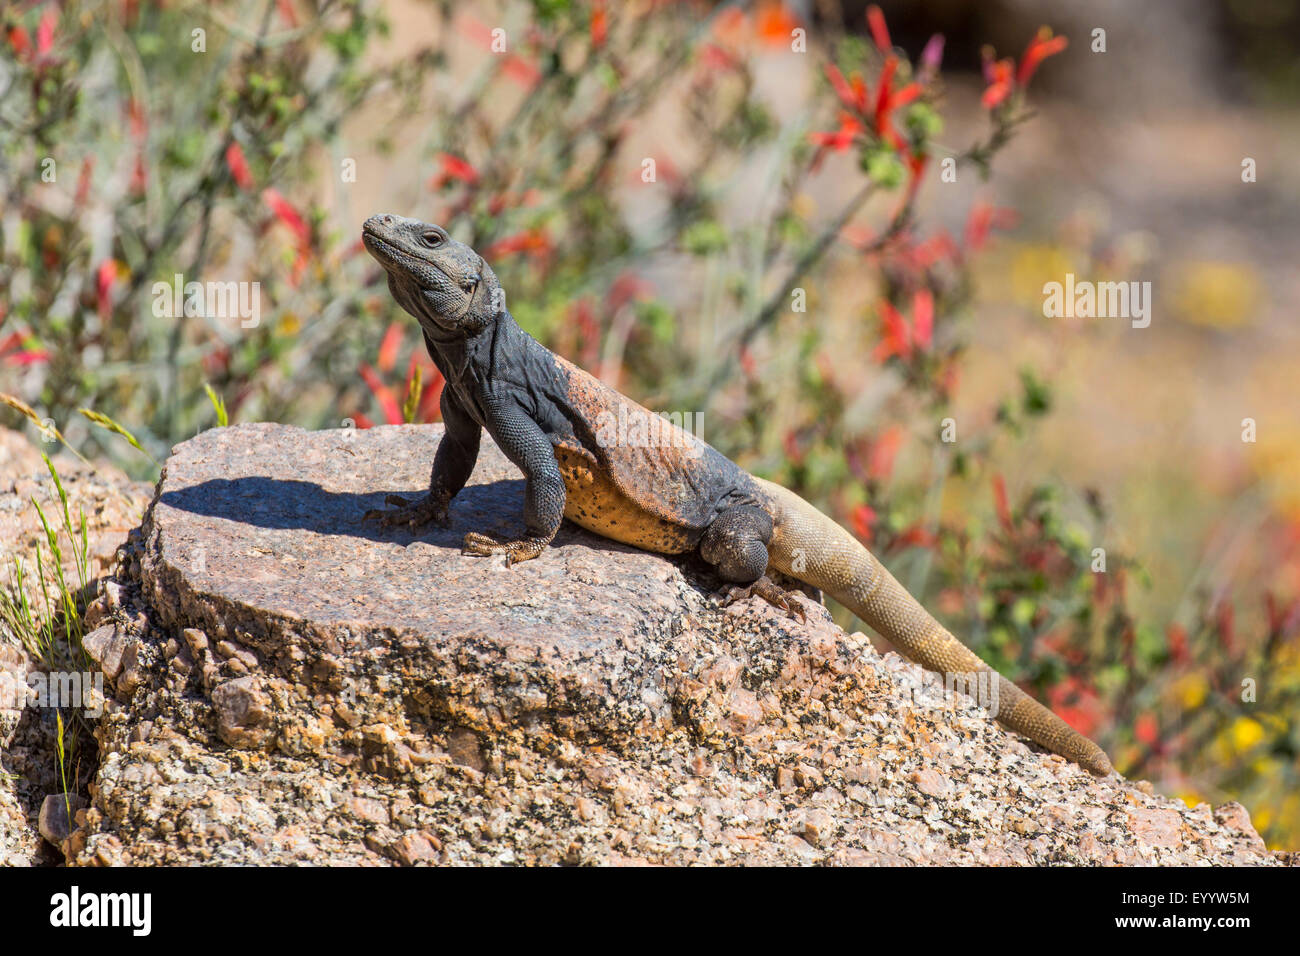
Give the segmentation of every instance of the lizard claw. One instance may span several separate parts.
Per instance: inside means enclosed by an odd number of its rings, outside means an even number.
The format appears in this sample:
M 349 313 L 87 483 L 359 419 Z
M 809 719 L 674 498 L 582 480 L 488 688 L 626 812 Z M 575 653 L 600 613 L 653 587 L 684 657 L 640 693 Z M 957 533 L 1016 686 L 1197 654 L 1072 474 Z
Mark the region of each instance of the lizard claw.
M 763 575 L 747 586 L 728 586 L 721 589 L 713 595 L 714 602 L 724 607 L 754 596 L 760 597 L 779 609 L 784 610 L 792 620 L 797 620 L 802 624 L 806 623 L 806 613 L 800 603 L 792 601 L 793 593 L 781 587 L 771 580 L 767 575 Z
M 414 529 L 430 523 L 445 527 L 448 523 L 447 510 L 446 505 L 438 502 L 430 494 L 414 502 L 394 494 L 386 495 L 385 503 L 394 507 L 387 509 L 370 509 L 362 516 L 362 521 L 377 520 L 382 528 L 405 526 Z
M 534 537 L 513 540 L 499 541 L 487 535 L 475 532 L 470 532 L 465 535 L 462 547 L 462 554 L 484 556 L 499 554 L 505 554 L 507 566 L 537 557 L 545 550 L 548 542 Z

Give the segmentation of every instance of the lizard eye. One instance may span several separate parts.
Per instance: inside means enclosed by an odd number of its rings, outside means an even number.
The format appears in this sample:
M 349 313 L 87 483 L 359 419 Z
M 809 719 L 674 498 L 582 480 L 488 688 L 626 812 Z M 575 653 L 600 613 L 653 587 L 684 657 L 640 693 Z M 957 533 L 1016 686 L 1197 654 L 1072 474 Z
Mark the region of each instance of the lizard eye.
M 431 230 L 423 233 L 421 238 L 426 245 L 430 247 L 435 247 L 442 243 L 442 236 L 436 232 Z

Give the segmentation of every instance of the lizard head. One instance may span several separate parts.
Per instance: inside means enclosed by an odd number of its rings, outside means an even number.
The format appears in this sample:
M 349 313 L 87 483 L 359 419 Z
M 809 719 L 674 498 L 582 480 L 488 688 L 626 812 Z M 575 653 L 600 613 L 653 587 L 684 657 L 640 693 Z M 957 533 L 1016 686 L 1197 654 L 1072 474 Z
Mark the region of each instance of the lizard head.
M 500 312 L 500 285 L 487 263 L 468 246 L 455 240 L 440 226 L 394 215 L 380 214 L 365 220 L 362 237 L 365 248 L 386 269 L 389 288 L 395 300 L 436 337 L 472 335 L 491 324 Z

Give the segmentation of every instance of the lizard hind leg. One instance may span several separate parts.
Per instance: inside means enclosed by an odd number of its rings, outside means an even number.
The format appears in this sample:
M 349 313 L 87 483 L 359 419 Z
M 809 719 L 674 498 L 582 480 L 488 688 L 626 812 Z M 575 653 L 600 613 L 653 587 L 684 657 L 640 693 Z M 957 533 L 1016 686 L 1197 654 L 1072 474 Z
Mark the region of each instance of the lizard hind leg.
M 789 593 L 767 576 L 768 547 L 773 531 L 772 517 L 760 507 L 742 506 L 723 511 L 709 526 L 700 542 L 699 549 L 701 556 L 712 565 L 723 579 L 735 585 L 721 588 L 713 599 L 724 606 L 758 595 L 800 622 L 806 621 L 806 614 L 799 604 L 791 601 Z

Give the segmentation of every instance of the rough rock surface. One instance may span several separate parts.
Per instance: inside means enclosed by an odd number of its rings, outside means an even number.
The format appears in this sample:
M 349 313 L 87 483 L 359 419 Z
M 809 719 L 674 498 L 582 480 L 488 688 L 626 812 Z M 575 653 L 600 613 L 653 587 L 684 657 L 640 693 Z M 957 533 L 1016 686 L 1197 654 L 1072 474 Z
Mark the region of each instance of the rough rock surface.
M 30 605 L 38 611 L 44 606 L 35 570 L 39 542 L 48 563 L 49 552 L 33 498 L 59 530 L 64 551 L 63 571 L 70 582 L 78 582 L 71 550 L 62 529 L 61 505 L 40 451 L 51 455 L 68 497 L 74 522 L 84 512 L 87 523 L 89 589 L 98 589 L 102 577 L 115 565 L 115 551 L 137 525 L 151 498 L 148 483 L 132 481 L 111 465 L 97 465 L 94 470 L 67 454 L 55 455 L 58 445 L 35 446 L 22 433 L 0 429 L 0 586 L 15 594 L 14 559 L 20 559 L 29 573 L 23 589 Z M 38 832 L 39 817 L 49 795 L 63 792 L 55 746 L 56 728 L 53 710 L 35 706 L 28 693 L 29 675 L 46 669 L 49 663 L 37 659 L 0 622 L 0 866 L 56 862 L 59 858 Z M 94 764 L 94 740 L 86 740 L 87 747 L 69 750 L 78 766 L 67 769 L 69 790 L 83 789 Z M 73 792 L 62 810 L 66 819 L 68 805 L 75 807 L 82 798 Z
M 500 558 L 464 558 L 457 547 L 467 529 L 513 532 L 521 525 L 522 479 L 486 439 L 475 477 L 452 507 L 450 528 L 407 533 L 363 526 L 360 515 L 390 493 L 420 494 L 441 432 L 437 426 L 315 432 L 271 424 L 210 430 L 176 448 L 123 569 L 116 606 L 89 645 L 117 695 L 98 727 L 100 762 L 91 801 L 64 850 L 76 863 L 826 863 L 853 864 L 1014 863 L 1276 864 L 1239 806 L 1191 808 L 1115 776 L 1102 781 L 998 728 L 979 708 L 923 688 L 918 668 L 840 630 L 818 606 L 800 626 L 756 599 L 723 612 L 708 603 L 709 576 L 690 560 L 672 561 L 605 541 L 567 525 L 542 558 L 507 569 Z

